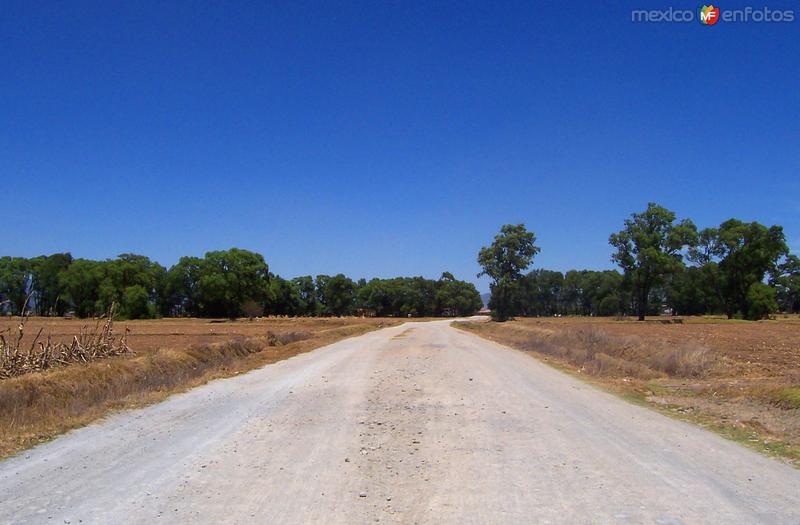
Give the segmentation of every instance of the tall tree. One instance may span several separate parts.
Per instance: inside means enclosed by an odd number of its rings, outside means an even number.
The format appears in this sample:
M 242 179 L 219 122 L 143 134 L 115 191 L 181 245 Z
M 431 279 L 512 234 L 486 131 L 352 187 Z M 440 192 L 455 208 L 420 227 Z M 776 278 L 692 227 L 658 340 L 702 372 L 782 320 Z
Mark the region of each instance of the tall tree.
M 776 288 L 778 303 L 782 311 L 792 313 L 800 312 L 800 258 L 795 255 L 788 255 L 785 260 L 781 264 L 777 266 L 770 278 L 770 284 Z
M 320 294 L 321 300 L 328 314 L 339 316 L 351 314 L 355 304 L 355 283 L 349 278 L 340 273 L 332 277 L 326 276 L 318 276 L 318 287 L 320 287 Z
M 32 281 L 31 285 L 35 295 L 36 310 L 38 315 L 64 315 L 67 305 L 62 296 L 62 290 L 59 284 L 60 275 L 69 267 L 73 259 L 70 253 L 57 253 L 49 256 L 41 256 L 31 259 L 31 271 Z
M 233 248 L 226 251 L 213 251 L 206 254 L 200 268 L 200 276 L 198 288 L 201 307 L 206 315 L 218 316 L 237 317 L 241 314 L 241 308 L 244 303 L 251 300 L 259 303 L 263 302 L 267 294 L 269 279 L 268 267 L 262 255 L 242 249 Z
M 663 284 L 665 277 L 673 273 L 683 266 L 682 249 L 697 244 L 697 229 L 690 220 L 685 219 L 676 224 L 676 213 L 654 203 L 649 203 L 647 209 L 641 213 L 634 213 L 626 220 L 624 229 L 610 236 L 609 243 L 618 250 L 612 256 L 612 260 L 624 270 L 626 280 L 632 289 L 639 321 L 644 320 L 647 312 L 651 290 L 656 286 Z
M 30 289 L 30 263 L 28 259 L 17 257 L 4 256 L 0 258 L 0 312 L 7 310 L 14 314 L 20 314 L 26 307 L 26 302 Z
M 719 259 L 719 273 L 726 311 L 729 318 L 739 315 L 751 318 L 761 316 L 765 305 L 770 306 L 775 303 L 765 299 L 767 292 L 759 287 L 751 291 L 751 287 L 763 282 L 767 273 L 774 273 L 779 260 L 789 253 L 782 227 L 775 225 L 769 228 L 757 222 L 745 223 L 736 219 L 731 219 L 721 224 L 716 233 L 711 253 Z M 752 310 L 748 294 L 753 298 L 758 298 L 761 307 Z
M 492 280 L 490 306 L 494 318 L 499 321 L 505 321 L 515 314 L 514 297 L 515 285 L 522 276 L 522 272 L 530 266 L 534 257 L 541 249 L 535 245 L 536 238 L 534 233 L 527 230 L 524 224 L 509 224 L 502 226 L 500 233 L 496 235 L 491 245 L 482 248 L 478 255 L 478 262 L 483 269 L 477 276 L 488 275 Z

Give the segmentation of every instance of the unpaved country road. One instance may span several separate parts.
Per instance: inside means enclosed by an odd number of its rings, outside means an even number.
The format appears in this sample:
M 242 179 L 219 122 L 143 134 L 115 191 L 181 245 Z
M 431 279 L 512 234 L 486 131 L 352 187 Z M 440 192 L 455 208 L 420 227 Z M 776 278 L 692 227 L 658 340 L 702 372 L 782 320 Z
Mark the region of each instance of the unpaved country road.
M 143 410 L 124 412 L 0 463 L 0 523 L 392 523 L 743 523 L 800 524 L 800 472 L 707 432 L 622 401 L 556 371 L 523 354 L 451 328 L 446 321 L 397 326 L 344 341 L 232 379 L 216 381 Z

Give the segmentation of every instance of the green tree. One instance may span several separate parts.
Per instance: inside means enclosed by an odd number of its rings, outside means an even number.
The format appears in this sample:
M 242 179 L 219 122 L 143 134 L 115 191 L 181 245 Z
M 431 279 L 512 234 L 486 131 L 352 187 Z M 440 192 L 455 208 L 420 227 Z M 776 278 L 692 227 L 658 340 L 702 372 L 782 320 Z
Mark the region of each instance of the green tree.
M 165 278 L 161 302 L 162 306 L 162 311 L 165 315 L 184 316 L 198 316 L 202 314 L 200 304 L 199 281 L 203 271 L 203 259 L 196 257 L 181 257 L 177 263 L 169 269 Z
M 105 277 L 103 262 L 84 259 L 75 259 L 59 276 L 59 285 L 64 295 L 64 299 L 74 310 L 79 317 L 89 317 L 98 313 L 97 306 L 100 296 L 100 285 Z
M 38 315 L 61 316 L 66 312 L 67 304 L 63 297 L 63 291 L 60 286 L 60 275 L 69 267 L 73 260 L 70 253 L 58 253 L 48 256 L 41 256 L 31 259 L 31 273 L 32 279 L 31 286 L 35 294 L 36 311 Z
M 30 263 L 27 259 L 19 257 L 14 257 L 4 256 L 0 258 L 0 303 L 5 303 L 8 310 L 13 314 L 20 314 L 25 307 L 29 291 L 29 280 L 31 269 Z
M 770 278 L 770 282 L 776 289 L 778 302 L 782 311 L 790 313 L 800 312 L 800 259 L 795 255 L 788 255 L 783 263 L 777 266 Z
M 674 273 L 683 266 L 682 249 L 698 244 L 696 226 L 687 218 L 675 225 L 675 213 L 654 203 L 649 203 L 645 212 L 632 214 L 631 218 L 626 219 L 624 229 L 610 236 L 609 242 L 617 251 L 612 256 L 612 261 L 618 264 L 624 271 L 626 280 L 633 292 L 639 321 L 644 320 L 647 312 L 651 290 L 655 287 L 663 284 L 666 276 Z
M 529 267 L 534 257 L 541 249 L 535 245 L 536 238 L 534 233 L 527 230 L 523 224 L 502 226 L 500 233 L 496 235 L 491 245 L 481 249 L 478 255 L 478 262 L 483 269 L 477 276 L 488 275 L 492 280 L 490 306 L 494 319 L 500 321 L 505 321 L 515 314 L 514 288 L 523 271 Z
M 120 305 L 120 317 L 127 319 L 140 319 L 151 318 L 155 316 L 155 306 L 151 301 L 150 293 L 141 285 L 134 285 L 124 288 Z
M 321 307 L 318 301 L 314 279 L 310 276 L 303 276 L 292 279 L 292 283 L 298 294 L 298 305 L 295 315 L 308 316 L 315 316 L 320 314 Z
M 736 219 L 731 219 L 721 224 L 712 243 L 711 253 L 720 260 L 718 264 L 722 295 L 725 302 L 725 309 L 729 318 L 740 315 L 750 318 L 751 305 L 747 297 L 755 283 L 762 283 L 768 273 L 773 274 L 776 270 L 778 262 L 788 251 L 782 227 L 775 225 L 768 228 L 757 222 L 745 223 Z M 754 292 L 761 298 L 764 290 Z
M 206 254 L 201 264 L 197 289 L 198 300 L 201 312 L 208 316 L 224 316 L 236 319 L 241 313 L 243 304 L 248 301 L 264 302 L 267 296 L 269 276 L 268 267 L 262 255 L 242 249 L 233 248 L 226 251 L 213 251 Z
M 444 272 L 441 278 L 435 285 L 436 290 L 434 311 L 435 315 L 454 316 L 469 316 L 480 310 L 483 304 L 479 293 L 473 284 L 462 281 L 456 280 L 450 272 Z M 431 309 L 430 306 L 426 309 Z
M 679 315 L 702 315 L 720 311 L 722 307 L 717 285 L 719 279 L 717 263 L 709 262 L 702 266 L 682 268 L 672 275 L 665 288 L 668 305 Z
M 754 282 L 749 288 L 746 297 L 748 309 L 747 314 L 747 318 L 753 320 L 757 320 L 766 318 L 771 314 L 777 311 L 778 307 L 776 300 L 776 293 L 775 289 L 761 282 Z
M 340 273 L 332 277 L 326 276 L 318 276 L 317 280 L 317 284 L 320 290 L 320 301 L 324 307 L 327 314 L 338 316 L 348 315 L 351 314 L 355 305 L 355 283 L 349 278 Z

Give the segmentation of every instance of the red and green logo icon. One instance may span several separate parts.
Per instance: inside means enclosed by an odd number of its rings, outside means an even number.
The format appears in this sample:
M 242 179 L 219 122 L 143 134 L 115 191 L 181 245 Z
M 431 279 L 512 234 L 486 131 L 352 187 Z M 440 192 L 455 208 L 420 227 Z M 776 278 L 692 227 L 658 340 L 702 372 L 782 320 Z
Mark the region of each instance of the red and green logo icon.
M 699 18 L 701 23 L 707 25 L 714 25 L 719 20 L 720 10 L 719 8 L 712 5 L 703 5 L 700 10 L 700 14 Z

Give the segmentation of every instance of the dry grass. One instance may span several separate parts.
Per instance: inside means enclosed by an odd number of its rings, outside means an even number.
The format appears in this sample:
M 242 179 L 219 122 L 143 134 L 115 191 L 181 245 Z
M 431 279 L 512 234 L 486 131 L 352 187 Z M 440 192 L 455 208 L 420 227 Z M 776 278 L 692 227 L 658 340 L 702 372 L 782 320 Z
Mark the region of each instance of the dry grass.
M 517 348 L 559 358 L 577 367 L 579 371 L 593 375 L 611 377 L 633 377 L 641 379 L 653 379 L 661 377 L 698 378 L 707 376 L 716 361 L 710 349 L 693 341 L 686 341 L 679 344 L 671 344 L 660 341 L 647 341 L 638 336 L 614 336 L 595 326 L 579 326 L 569 330 L 558 330 L 518 325 L 512 322 L 503 324 L 492 323 L 483 325 L 466 323 L 466 327 L 497 338 Z
M 395 320 L 350 318 L 346 319 L 274 319 L 251 322 L 214 322 L 202 320 L 181 320 L 150 321 L 132 322 L 130 344 L 137 354 L 108 358 L 0 380 L 0 458 L 103 416 L 111 410 L 139 406 L 160 400 L 171 394 L 206 382 L 212 379 L 234 375 L 305 352 L 350 336 L 359 335 L 374 329 L 399 322 Z M 74 321 L 32 319 L 31 324 L 44 324 L 58 329 L 52 337 L 68 339 L 66 332 L 78 325 Z M 159 333 L 165 346 L 155 345 Z M 142 343 L 142 351 L 137 348 L 137 342 Z
M 606 318 L 519 319 L 505 323 L 460 323 L 459 327 L 504 344 L 540 355 L 543 359 L 628 397 L 699 423 L 732 438 L 795 462 L 800 462 L 800 322 L 793 316 L 765 322 L 728 321 L 715 317 L 685 318 L 679 323 L 657 318 L 644 323 Z

